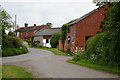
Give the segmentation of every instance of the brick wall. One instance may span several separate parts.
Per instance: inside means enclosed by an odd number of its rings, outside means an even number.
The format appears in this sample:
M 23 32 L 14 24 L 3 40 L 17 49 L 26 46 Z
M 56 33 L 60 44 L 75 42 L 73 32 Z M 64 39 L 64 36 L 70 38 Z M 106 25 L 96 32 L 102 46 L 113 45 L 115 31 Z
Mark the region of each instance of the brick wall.
M 63 50 L 62 40 L 59 40 L 58 49 Z
M 70 28 L 70 33 L 67 34 L 67 38 L 66 38 L 64 46 L 64 50 L 70 49 L 73 53 L 74 52 L 77 50 L 75 49 L 79 50 L 84 49 L 86 44 L 86 38 L 92 36 L 96 34 L 96 32 L 101 31 L 100 27 L 99 27 L 101 23 L 101 20 L 102 22 L 104 18 L 104 14 L 107 12 L 105 12 L 105 8 L 100 8 L 100 9 L 88 16 L 77 23 L 72 25 L 73 26 L 68 27 Z M 68 36 L 70 36 L 70 44 L 68 44 Z
M 34 35 L 34 31 L 32 29 L 31 31 L 27 31 L 19 32 L 19 38 L 23 38 L 21 39 L 28 38 L 26 39 L 31 40 L 30 36 Z M 41 29 L 46 29 L 50 27 L 46 25 L 47 26 L 45 26 Z M 37 27 L 35 23 L 33 29 L 36 27 Z

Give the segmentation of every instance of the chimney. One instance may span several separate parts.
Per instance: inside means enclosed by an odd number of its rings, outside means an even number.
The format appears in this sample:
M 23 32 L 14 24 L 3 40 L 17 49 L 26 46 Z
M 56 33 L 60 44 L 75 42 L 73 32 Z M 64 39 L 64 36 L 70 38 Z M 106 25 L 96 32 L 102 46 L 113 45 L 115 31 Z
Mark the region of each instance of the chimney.
M 27 27 L 28 27 L 28 23 L 25 23 L 24 26 Z
M 34 26 L 35 27 L 37 27 L 35 23 Z

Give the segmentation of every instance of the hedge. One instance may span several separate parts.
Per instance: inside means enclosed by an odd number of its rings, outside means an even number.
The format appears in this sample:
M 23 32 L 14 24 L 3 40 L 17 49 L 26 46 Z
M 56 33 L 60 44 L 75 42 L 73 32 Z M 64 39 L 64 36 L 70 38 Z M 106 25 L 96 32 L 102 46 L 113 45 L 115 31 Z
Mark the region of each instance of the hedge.
M 119 56 L 120 58 L 119 52 L 120 54 L 120 41 L 119 43 L 120 38 L 119 33 L 118 33 L 115 31 L 110 32 L 112 31 L 106 31 L 98 34 L 97 34 L 89 39 L 87 42 L 86 50 L 83 52 L 76 56 L 75 56 L 73 60 L 77 60 L 76 61 L 83 59 L 91 60 L 95 63 L 97 63 L 107 65 L 120 65 L 119 60 L 120 62 Z
M 16 48 L 23 47 L 23 46 L 22 42 L 24 41 L 18 38 L 5 35 L 5 36 L 2 37 L 2 49 L 7 48 Z
M 8 56 L 12 56 L 22 54 L 24 54 L 28 52 L 28 49 L 25 47 L 22 47 L 18 48 L 8 48 L 2 49 L 2 56 L 4 57 Z

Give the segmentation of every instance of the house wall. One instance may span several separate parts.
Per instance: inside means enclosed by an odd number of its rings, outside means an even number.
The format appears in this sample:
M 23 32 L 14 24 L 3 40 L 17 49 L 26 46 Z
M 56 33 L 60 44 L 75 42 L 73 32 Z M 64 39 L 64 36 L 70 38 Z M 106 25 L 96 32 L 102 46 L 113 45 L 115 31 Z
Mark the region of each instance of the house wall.
M 86 42 L 85 37 L 88 36 L 92 36 L 96 34 L 96 32 L 101 31 L 100 27 L 99 27 L 101 23 L 102 20 L 103 22 L 105 11 L 104 12 L 105 8 L 100 8 L 99 10 L 93 13 L 89 16 L 88 16 L 77 23 L 69 27 L 70 29 L 70 33 L 67 34 L 67 38 L 66 38 L 64 46 L 64 50 L 70 49 L 73 53 L 74 52 L 78 50 L 84 49 L 86 44 Z M 70 36 L 70 44 L 68 44 L 68 36 Z
M 34 35 L 34 31 L 32 30 L 33 31 L 23 31 L 19 32 L 19 36 L 18 37 L 23 39 L 27 38 L 25 39 L 31 40 L 30 36 Z M 47 26 L 45 26 L 41 29 L 46 29 L 50 27 L 46 25 Z M 32 28 L 34 29 L 36 27 L 38 27 L 36 26 L 34 27 Z M 17 31 L 17 33 L 18 33 L 18 32 Z
M 31 37 L 34 33 L 34 31 L 21 31 L 23 32 L 19 32 L 19 38 L 31 40 L 31 39 L 30 35 Z M 18 32 L 17 31 L 17 33 L 18 33 Z
M 63 50 L 62 40 L 59 40 L 58 45 L 58 49 Z
M 34 41 L 40 41 L 40 44 L 37 44 L 45 47 L 51 47 L 50 42 L 51 34 L 50 36 L 44 35 L 46 36 L 40 36 L 34 37 Z M 46 43 L 46 39 L 50 40 L 49 41 L 49 43 Z
M 50 42 L 51 35 L 44 35 L 43 38 L 43 46 L 46 47 L 51 47 Z M 46 39 L 50 40 L 49 41 L 49 43 L 46 43 Z
M 42 47 L 43 40 L 43 36 L 37 36 L 39 37 L 34 37 L 34 41 L 39 41 L 41 42 L 37 45 L 41 45 Z

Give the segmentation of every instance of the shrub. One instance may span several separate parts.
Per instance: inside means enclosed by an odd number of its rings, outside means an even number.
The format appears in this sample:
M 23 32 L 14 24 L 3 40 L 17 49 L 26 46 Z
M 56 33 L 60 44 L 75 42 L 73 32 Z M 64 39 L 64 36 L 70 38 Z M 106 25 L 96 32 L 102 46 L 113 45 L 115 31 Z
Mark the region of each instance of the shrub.
M 83 52 L 79 52 L 78 54 L 74 54 L 74 56 L 72 60 L 74 61 L 78 61 L 83 59 L 87 59 L 87 57 L 85 53 L 85 51 L 81 51 Z
M 12 56 L 16 55 L 23 54 L 28 52 L 28 49 L 26 47 L 23 47 L 19 48 L 8 48 L 2 49 L 2 56 L 4 57 L 8 56 Z
M 16 37 L 15 33 L 10 31 L 8 34 L 8 36 Z
M 119 48 L 120 50 L 120 41 L 119 43 L 120 38 L 119 33 L 118 33 L 115 31 L 109 32 L 111 31 L 107 31 L 97 34 L 89 39 L 87 42 L 87 46 L 85 47 L 87 47 L 84 53 L 85 54 L 80 54 L 75 56 L 73 59 L 73 60 L 77 60 L 75 61 L 83 59 L 88 59 L 94 61 L 96 63 L 107 65 L 118 65 L 120 60 L 119 57 L 120 57 L 119 52 L 120 54 Z
M 22 43 L 23 43 L 23 40 L 18 38 L 5 35 L 5 36 L 2 37 L 2 49 L 7 48 L 18 48 L 24 46 Z
M 66 55 L 72 56 L 75 54 L 71 52 L 70 49 L 66 49 L 68 50 L 60 50 L 62 51 L 66 53 L 68 54 Z
M 50 43 L 52 48 L 56 48 L 58 46 L 58 42 L 60 38 L 61 34 L 60 32 L 56 32 L 58 33 L 53 34 L 51 38 Z

